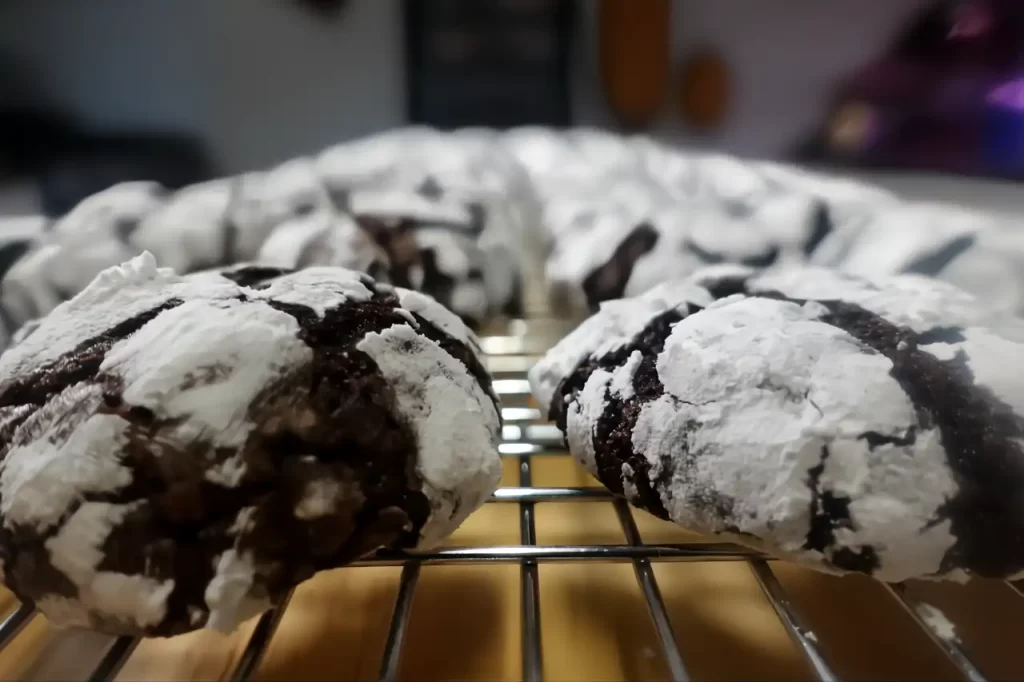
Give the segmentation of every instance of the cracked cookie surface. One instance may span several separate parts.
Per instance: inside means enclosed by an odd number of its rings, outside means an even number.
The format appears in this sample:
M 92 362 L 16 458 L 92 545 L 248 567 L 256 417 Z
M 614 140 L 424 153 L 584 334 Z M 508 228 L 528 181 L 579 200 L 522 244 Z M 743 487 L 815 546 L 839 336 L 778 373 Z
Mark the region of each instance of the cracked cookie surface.
M 737 541 L 829 571 L 866 573 L 891 583 L 917 577 L 958 579 L 966 573 L 1011 579 L 1024 573 L 1024 378 L 1014 368 L 1024 356 L 1024 324 L 991 314 L 979 302 L 949 285 L 909 275 L 867 279 L 814 268 L 788 268 L 762 272 L 725 265 L 655 289 L 639 298 L 610 302 L 555 347 L 530 373 L 534 392 L 563 430 L 572 453 L 613 492 L 656 515 L 695 531 L 733 536 Z
M 381 548 L 422 548 L 438 544 L 490 496 L 500 477 L 498 406 L 474 336 L 455 315 L 424 295 L 374 282 L 369 276 L 340 268 L 314 267 L 300 271 L 243 265 L 216 272 L 178 277 L 145 254 L 103 273 L 75 298 L 57 308 L 0 359 L 0 553 L 4 583 L 22 600 L 33 602 L 54 624 L 82 626 L 116 634 L 171 635 L 202 627 L 227 630 L 280 600 L 292 587 L 319 571 L 348 563 Z

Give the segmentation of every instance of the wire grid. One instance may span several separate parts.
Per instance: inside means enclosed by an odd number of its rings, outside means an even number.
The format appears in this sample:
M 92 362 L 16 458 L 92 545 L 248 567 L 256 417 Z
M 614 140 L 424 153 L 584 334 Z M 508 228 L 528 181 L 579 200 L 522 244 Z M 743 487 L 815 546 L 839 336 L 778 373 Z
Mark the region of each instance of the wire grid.
M 531 455 L 566 453 L 560 433 L 533 407 L 526 405 L 530 390 L 524 374 L 543 348 L 533 346 L 521 336 L 494 336 L 481 339 L 495 380 L 495 389 L 504 402 L 521 404 L 502 408 L 504 427 L 500 450 L 503 456 L 519 459 L 519 486 L 498 488 L 488 503 L 519 505 L 520 546 L 458 547 L 411 553 L 384 551 L 354 566 L 402 566 L 399 587 L 380 666 L 379 679 L 390 682 L 397 679 L 420 569 L 424 565 L 482 562 L 519 564 L 521 573 L 522 678 L 528 682 L 543 680 L 543 653 L 540 625 L 541 611 L 538 563 L 564 561 L 631 562 L 672 681 L 685 682 L 691 679 L 652 567 L 652 561 L 747 561 L 760 588 L 817 680 L 828 682 L 840 680 L 819 648 L 818 641 L 771 569 L 771 558 L 749 548 L 728 543 L 644 544 L 629 505 L 604 489 L 593 487 L 536 487 L 532 485 Z M 537 545 L 534 505 L 545 502 L 612 503 L 627 544 L 609 545 Z M 969 682 L 985 682 L 985 677 L 955 632 L 929 616 L 931 606 L 908 593 L 901 584 L 885 588 Z M 229 679 L 240 682 L 250 679 L 258 668 L 289 602 L 290 594 L 278 606 L 261 615 Z M 141 641 L 132 637 L 117 637 L 87 679 L 91 681 L 113 680 Z M 36 614 L 32 604 L 22 604 L 0 624 L 0 648 L 6 646 Z M 1018 596 L 1024 597 L 1024 586 L 1008 583 Z

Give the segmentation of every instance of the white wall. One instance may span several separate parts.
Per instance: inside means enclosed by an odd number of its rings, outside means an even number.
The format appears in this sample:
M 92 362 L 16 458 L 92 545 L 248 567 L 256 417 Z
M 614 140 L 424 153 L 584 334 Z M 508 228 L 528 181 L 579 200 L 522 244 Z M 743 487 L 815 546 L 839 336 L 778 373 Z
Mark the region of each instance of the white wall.
M 178 126 L 201 129 L 210 118 L 212 102 L 207 94 L 215 88 L 211 46 L 217 29 L 206 19 L 211 4 L 200 0 L 87 0 L 83 2 L 60 0 L 15 0 L 0 7 L 0 48 L 32 66 L 38 88 L 88 121 L 96 125 Z
M 196 130 L 206 137 L 227 172 L 262 166 L 341 140 L 401 124 L 404 117 L 404 83 L 399 0 L 353 0 L 335 24 L 320 21 L 284 0 L 5 0 L 0 8 L 0 49 L 9 49 L 36 66 L 43 88 L 87 120 L 100 125 L 167 126 Z M 709 43 L 729 59 L 739 84 L 734 113 L 718 140 L 687 140 L 755 156 L 779 154 L 816 120 L 837 77 L 877 52 L 895 28 L 922 0 L 675 0 L 674 39 L 677 54 L 685 54 L 687 47 Z M 603 126 L 609 122 L 597 84 L 592 28 L 593 0 L 580 0 L 587 20 L 581 39 L 573 93 L 579 123 Z M 657 132 L 674 139 L 688 139 L 669 111 Z
M 92 124 L 103 126 L 167 127 L 198 131 L 206 138 L 227 173 L 262 166 L 292 155 L 314 150 L 335 141 L 402 124 L 405 111 L 400 4 L 394 0 L 355 0 L 336 22 L 325 22 L 283 0 L 6 0 L 0 8 L 0 49 L 10 50 L 35 68 L 42 90 Z
M 335 23 L 328 23 L 282 0 L 200 0 L 216 6 L 216 24 L 220 27 L 210 51 L 216 66 L 215 107 L 208 128 L 221 155 L 233 170 L 265 165 L 299 153 L 313 151 L 337 141 L 400 125 L 405 121 L 405 92 L 401 5 L 395 0 L 353 0 Z M 170 2 L 175 0 L 133 0 L 145 2 Z

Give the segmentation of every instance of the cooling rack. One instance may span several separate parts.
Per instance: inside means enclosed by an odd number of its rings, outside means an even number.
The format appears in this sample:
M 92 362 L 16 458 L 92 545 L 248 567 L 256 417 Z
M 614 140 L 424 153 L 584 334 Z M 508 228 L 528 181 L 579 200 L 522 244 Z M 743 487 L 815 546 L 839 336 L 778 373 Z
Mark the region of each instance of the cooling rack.
M 534 486 L 534 457 L 541 454 L 565 453 L 560 435 L 531 400 L 525 373 L 551 338 L 528 334 L 525 321 L 512 326 L 515 333 L 481 338 L 503 407 L 504 426 L 500 453 L 516 466 L 517 481 L 506 480 L 487 504 L 518 506 L 519 545 L 445 547 L 422 553 L 383 552 L 342 571 L 357 571 L 368 566 L 402 567 L 379 667 L 379 680 L 398 680 L 410 628 L 410 618 L 422 568 L 435 565 L 478 564 L 518 564 L 521 635 L 521 679 L 533 682 L 544 679 L 544 648 L 541 625 L 545 610 L 541 599 L 541 565 L 560 562 L 630 563 L 669 679 L 676 681 L 692 680 L 692 669 L 679 643 L 686 633 L 677 632 L 654 568 L 664 562 L 745 562 L 759 589 L 804 662 L 809 678 L 825 681 L 842 679 L 829 659 L 826 642 L 819 636 L 778 578 L 776 561 L 743 546 L 712 541 L 677 543 L 644 542 L 631 507 L 596 485 L 557 487 Z M 538 544 L 536 505 L 554 502 L 559 503 L 612 505 L 625 542 L 617 544 Z M 981 664 L 958 634 L 959 628 L 935 606 L 901 585 L 879 587 L 929 639 L 963 679 L 978 682 L 988 679 Z M 289 604 L 290 595 L 281 605 L 259 617 L 226 678 L 241 681 L 254 678 Z M 135 650 L 140 640 L 124 636 L 114 640 L 86 679 L 113 680 Z M 35 616 L 31 604 L 21 604 L 0 623 L 0 648 L 8 646 Z M 1021 586 L 1008 583 L 1010 599 L 1024 599 Z

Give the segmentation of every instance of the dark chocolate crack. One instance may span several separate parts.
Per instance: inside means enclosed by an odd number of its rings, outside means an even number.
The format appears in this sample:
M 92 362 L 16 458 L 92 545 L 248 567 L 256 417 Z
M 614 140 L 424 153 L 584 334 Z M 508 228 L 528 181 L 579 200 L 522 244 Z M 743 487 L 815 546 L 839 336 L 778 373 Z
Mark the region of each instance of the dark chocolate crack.
M 134 233 L 141 225 L 141 217 L 120 216 L 113 223 L 113 231 L 118 241 L 125 245 L 131 246 L 131 238 Z
M 817 200 L 812 215 L 811 226 L 811 230 L 802 248 L 804 255 L 808 257 L 812 256 L 817 249 L 826 238 L 831 234 L 834 229 L 833 221 L 832 221 L 828 204 L 822 200 Z
M 477 239 L 483 233 L 486 226 L 488 212 L 485 206 L 479 203 L 471 202 L 467 206 L 470 217 L 468 228 L 469 234 L 472 238 Z
M 597 422 L 593 438 L 597 478 L 614 494 L 625 497 L 634 505 L 660 518 L 670 520 L 662 496 L 671 496 L 671 481 L 680 471 L 683 477 L 696 466 L 700 453 L 689 451 L 683 439 L 678 444 L 678 450 L 660 460 L 657 476 L 651 477 L 652 467 L 646 456 L 635 451 L 632 444 L 633 432 L 640 414 L 644 406 L 663 397 L 665 392 L 657 371 L 657 360 L 674 325 L 685 316 L 673 310 L 661 314 L 650 322 L 631 343 L 594 361 L 583 364 L 559 386 L 551 407 L 552 415 L 564 433 L 566 423 L 566 409 L 574 409 L 574 398 L 597 368 L 612 371 L 622 366 L 634 352 L 638 351 L 643 355 L 632 376 L 633 395 L 625 399 L 606 391 L 603 411 Z M 686 504 L 695 512 L 714 519 L 730 519 L 733 515 L 734 501 L 718 491 L 693 489 Z M 688 315 L 697 312 L 700 308 L 690 305 Z M 697 430 L 700 424 L 690 423 L 688 429 Z
M 444 190 L 433 176 L 428 176 L 419 186 L 416 191 L 423 197 L 432 201 L 438 201 L 444 197 Z
M 699 282 L 700 286 L 707 290 L 715 300 L 738 294 L 749 295 L 747 286 L 749 281 L 753 275 L 734 275 L 713 277 Z
M 293 269 L 270 266 L 254 265 L 248 265 L 240 267 L 226 269 L 219 272 L 220 275 L 242 287 L 254 289 L 266 289 L 276 278 L 295 272 Z
M 309 197 L 301 197 L 303 198 L 296 199 L 294 204 L 293 204 L 291 213 L 293 217 L 305 217 L 314 213 L 317 209 L 317 203 L 316 199 Z
M 948 327 L 919 334 L 857 305 L 841 301 L 817 301 L 829 310 L 820 320 L 847 332 L 872 352 L 881 353 L 893 363 L 890 373 L 914 405 L 920 429 L 938 428 L 946 458 L 956 481 L 957 493 L 937 510 L 930 526 L 948 520 L 956 542 L 943 558 L 941 572 L 959 567 L 983 577 L 1003 577 L 1024 571 L 1024 503 L 1020 494 L 1024 487 L 1024 418 L 989 389 L 976 383 L 966 354 L 960 350 L 951 360 L 942 360 L 920 348 L 944 338 L 956 338 Z M 758 294 L 803 305 L 807 301 L 773 293 Z
M 404 230 L 414 232 L 422 230 L 437 230 L 446 231 L 457 235 L 475 240 L 481 234 L 483 223 L 480 222 L 486 214 L 485 209 L 477 204 L 468 204 L 471 217 L 469 221 L 438 220 L 434 219 L 424 220 L 407 217 L 394 217 L 384 218 L 380 216 L 371 214 L 355 214 L 356 223 L 366 231 L 383 247 L 393 236 L 387 233 Z
M 772 246 L 761 253 L 738 259 L 739 264 L 749 267 L 756 268 L 766 268 L 774 264 L 778 259 L 781 250 L 776 246 Z
M 761 253 L 739 258 L 734 257 L 728 254 L 713 252 L 702 247 L 691 239 L 686 239 L 683 244 L 683 248 L 692 253 L 707 265 L 712 265 L 726 263 L 735 263 L 755 268 L 766 268 L 773 264 L 777 261 L 780 251 L 777 246 L 771 246 Z
M 219 451 L 204 443 L 193 443 L 181 451 L 164 446 L 155 457 L 152 440 L 169 425 L 133 417 L 123 461 L 133 470 L 133 484 L 104 500 L 122 504 L 141 499 L 146 501 L 111 532 L 104 545 L 104 558 L 98 569 L 175 580 L 162 630 L 146 634 L 174 634 L 192 629 L 191 613 L 205 610 L 205 589 L 214 575 L 213 559 L 228 548 L 251 554 L 256 568 L 256 592 L 277 603 L 293 586 L 321 570 L 346 564 L 383 546 L 397 549 L 413 547 L 431 511 L 415 471 L 417 445 L 412 428 L 398 416 L 395 395 L 370 358 L 348 345 L 315 345 L 312 365 L 267 390 L 250 408 L 250 418 L 258 427 L 239 451 Z M 236 486 L 228 487 L 204 479 L 211 462 L 221 462 L 238 455 L 245 464 L 245 474 Z M 302 518 L 294 512 L 312 486 L 326 486 L 334 491 L 328 509 L 312 518 Z M 249 508 L 251 526 L 235 541 L 230 532 L 241 510 Z M 113 409 L 122 414 L 132 409 L 120 406 Z
M 351 210 L 351 191 L 348 187 L 336 186 L 327 184 L 326 191 L 331 204 L 338 213 L 348 214 Z
M 398 219 L 392 223 L 372 216 L 358 216 L 357 223 L 386 255 L 387 264 L 380 264 L 381 269 L 386 269 L 386 280 L 398 287 L 421 290 L 446 307 L 451 307 L 457 279 L 439 269 L 436 248 L 420 248 L 416 236 L 417 230 L 433 228 L 449 228 L 452 224 L 431 222 L 425 223 L 406 218 Z M 478 329 L 482 321 L 456 310 L 463 322 L 471 329 Z M 417 269 L 422 272 L 422 281 L 417 287 L 413 281 L 413 272 Z M 473 280 L 471 273 L 466 279 Z M 464 229 L 455 230 L 464 233 Z
M 856 550 L 846 547 L 835 547 L 835 530 L 840 529 L 855 529 L 849 510 L 850 498 L 821 488 L 820 480 L 825 468 L 825 463 L 830 454 L 828 446 L 822 446 L 820 463 L 808 470 L 807 485 L 811 492 L 811 498 L 809 515 L 810 523 L 803 549 L 818 552 L 824 555 L 829 562 L 843 570 L 871 574 L 879 568 L 881 564 L 875 548 L 863 545 Z
M 456 282 L 453 278 L 442 271 L 437 264 L 437 254 L 433 248 L 420 249 L 419 259 L 423 273 L 422 291 L 428 292 L 438 301 L 447 307 L 451 305 Z M 474 326 L 470 324 L 471 320 L 466 320 L 467 325 Z
M 622 298 L 637 261 L 655 247 L 659 240 L 659 234 L 650 224 L 645 222 L 633 229 L 617 247 L 608 261 L 590 273 L 582 282 L 582 289 L 586 297 L 588 306 L 595 311 L 602 301 Z
M 624 400 L 610 393 L 605 394 L 605 407 L 599 420 L 593 438 L 598 479 L 614 494 L 624 496 L 624 465 L 628 466 L 626 478 L 636 491 L 630 502 L 663 519 L 668 519 L 668 513 L 661 500 L 658 490 L 659 482 L 650 481 L 650 464 L 643 455 L 635 452 L 632 445 L 632 432 L 644 405 L 661 397 L 665 393 L 656 369 L 657 358 L 673 326 L 685 317 L 674 309 L 658 315 L 628 344 L 599 358 L 587 360 L 559 384 L 549 409 L 549 416 L 563 433 L 566 429 L 567 409 L 573 409 L 576 397 L 596 369 L 614 370 L 619 367 L 637 350 L 642 354 L 642 359 L 634 374 L 632 381 L 634 395 Z M 675 466 L 671 458 L 661 461 L 661 475 L 670 479 Z
M 10 270 L 24 257 L 33 250 L 36 242 L 32 239 L 18 239 L 6 243 L 0 246 L 0 292 L 2 292 L 2 284 Z M 11 338 L 18 329 L 18 322 L 6 307 L 0 305 L 0 324 L 5 337 L 0 342 L 0 353 L 5 349 L 4 345 L 9 343 Z M 36 310 L 34 314 L 38 315 L 40 311 Z
M 420 252 L 415 238 L 413 221 L 405 219 L 399 220 L 393 226 L 380 219 L 369 217 L 358 217 L 357 223 L 385 254 L 388 261 L 388 280 L 396 286 L 412 289 L 411 274 L 412 268 L 419 265 Z
M 54 360 L 42 364 L 26 375 L 14 378 L 0 388 L 0 408 L 30 405 L 40 408 L 66 388 L 94 378 L 98 372 L 107 352 L 117 342 L 128 337 L 163 312 L 181 305 L 183 301 L 179 299 L 171 299 L 158 307 L 137 315 L 114 326 L 99 335 L 81 342 L 76 348 Z M 0 443 L 4 456 L 9 443 Z
M 52 361 L 41 365 L 24 376 L 15 378 L 0 389 L 0 410 L 5 408 L 15 410 L 0 434 L 0 458 L 5 458 L 12 445 L 22 445 L 34 433 L 37 437 L 39 429 L 28 422 L 39 415 L 44 416 L 49 402 L 68 388 L 95 381 L 106 352 L 117 342 L 131 335 L 162 312 L 178 306 L 182 301 L 173 299 L 158 307 L 135 316 L 80 344 L 73 350 Z M 34 601 L 46 595 L 74 597 L 74 585 L 50 564 L 49 551 L 45 546 L 46 541 L 57 533 L 65 520 L 76 510 L 77 506 L 65 511 L 60 523 L 44 530 L 0 523 L 0 560 L 5 568 L 4 583 L 23 600 Z M 71 414 L 73 419 L 85 420 L 89 406 L 83 403 L 81 412 Z M 65 428 L 75 425 L 65 423 Z
M 937 250 L 919 256 L 903 268 L 902 272 L 932 276 L 937 276 L 957 258 L 969 250 L 974 246 L 976 239 L 974 235 L 968 235 L 955 238 Z
M 523 287 L 523 283 L 521 277 L 515 277 L 513 283 L 513 290 L 511 296 L 501 309 L 501 313 L 510 318 L 517 318 L 525 315 L 525 308 Z
M 408 312 L 399 312 L 400 307 L 398 298 L 394 293 L 377 290 L 369 302 L 349 302 L 326 311 L 322 319 L 313 309 L 300 305 L 271 300 L 267 304 L 294 317 L 302 330 L 303 339 L 312 346 L 321 345 L 353 345 L 369 333 L 386 329 L 394 325 L 408 325 Z M 471 375 L 489 395 L 493 396 L 492 380 L 484 365 L 467 345 L 445 333 L 441 329 L 418 314 L 412 313 L 418 332 L 436 343 L 449 355 L 463 364 Z M 498 408 L 497 398 L 492 397 L 494 404 Z M 368 277 L 364 284 L 370 283 Z
M 240 203 L 244 203 L 244 189 L 245 183 L 244 176 L 238 176 L 231 181 L 229 189 L 228 204 L 219 222 L 221 233 L 221 252 L 219 260 L 223 265 L 228 265 L 239 260 L 238 246 L 240 239 L 241 228 L 235 215 L 235 211 Z
M 25 255 L 31 251 L 34 245 L 34 240 L 27 239 L 8 242 L 0 246 L 0 282 L 5 277 L 12 267 L 18 263 Z

